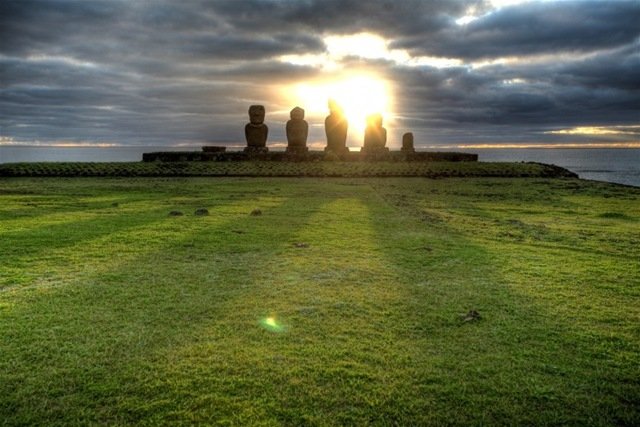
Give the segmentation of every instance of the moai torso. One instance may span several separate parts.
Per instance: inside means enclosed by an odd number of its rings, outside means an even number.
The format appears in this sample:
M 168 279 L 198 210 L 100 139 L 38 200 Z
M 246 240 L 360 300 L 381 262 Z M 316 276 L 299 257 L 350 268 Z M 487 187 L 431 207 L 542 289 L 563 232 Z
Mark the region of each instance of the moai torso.
M 250 122 L 245 127 L 245 136 L 248 148 L 261 148 L 266 147 L 266 142 L 268 134 L 268 127 L 264 124 L 265 112 L 264 106 L 260 105 L 252 105 L 249 109 Z
M 304 119 L 304 109 L 296 107 L 291 111 L 290 116 L 291 120 L 286 123 L 286 134 L 288 143 L 288 147 L 304 148 L 306 145 L 308 134 L 308 124 Z
M 381 149 L 385 147 L 386 142 L 387 138 L 387 134 L 386 130 L 382 125 L 382 116 L 379 114 L 375 114 L 367 117 L 367 127 L 365 128 L 364 143 L 364 149 Z
M 326 149 L 338 152 L 346 150 L 346 141 L 348 129 L 348 122 L 340 108 L 335 102 L 331 101 L 329 103 L 330 114 L 325 118 L 325 129 L 327 140 L 327 145 Z

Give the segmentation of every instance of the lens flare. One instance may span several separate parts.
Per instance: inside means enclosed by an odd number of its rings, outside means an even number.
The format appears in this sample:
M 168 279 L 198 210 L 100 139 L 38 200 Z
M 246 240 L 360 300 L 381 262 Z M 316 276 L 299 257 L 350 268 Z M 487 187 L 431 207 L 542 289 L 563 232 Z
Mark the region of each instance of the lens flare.
M 282 325 L 274 316 L 270 316 L 264 318 L 260 320 L 260 325 L 265 329 L 272 332 L 281 332 L 285 330 L 284 325 Z

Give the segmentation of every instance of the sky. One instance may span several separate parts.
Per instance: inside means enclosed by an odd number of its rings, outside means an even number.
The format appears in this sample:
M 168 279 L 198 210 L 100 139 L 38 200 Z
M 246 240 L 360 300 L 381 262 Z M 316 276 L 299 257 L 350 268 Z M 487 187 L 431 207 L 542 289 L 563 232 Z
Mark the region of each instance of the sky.
M 190 0 L 77 0 L 73 1 L 5 0 L 0 3 L 0 145 L 181 146 L 216 145 L 243 146 L 249 105 L 264 104 L 269 132 L 268 146 L 286 146 L 285 124 L 293 107 L 304 107 L 310 127 L 309 146 L 320 148 L 326 144 L 323 125 L 329 96 L 336 98 L 351 110 L 349 146 L 360 146 L 364 113 L 381 112 L 389 135 L 388 146 L 399 147 L 403 132 L 413 132 L 417 147 L 511 146 L 579 146 L 583 144 L 640 147 L 640 0 L 496 1 L 454 0 Z

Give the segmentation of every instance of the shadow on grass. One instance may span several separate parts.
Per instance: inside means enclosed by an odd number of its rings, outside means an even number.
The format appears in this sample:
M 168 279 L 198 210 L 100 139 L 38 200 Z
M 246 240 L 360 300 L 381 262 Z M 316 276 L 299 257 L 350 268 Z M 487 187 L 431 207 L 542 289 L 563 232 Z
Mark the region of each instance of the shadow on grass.
M 109 262 L 95 273 L 60 288 L 6 295 L 1 319 L 6 327 L 0 366 L 3 399 L 0 408 L 4 419 L 20 423 L 79 422 L 133 422 L 141 420 L 170 419 L 173 411 L 194 410 L 191 393 L 207 395 L 196 388 L 182 389 L 181 384 L 199 379 L 163 371 L 174 347 L 194 342 L 222 340 L 251 328 L 257 328 L 258 312 L 250 319 L 233 319 L 232 315 L 254 290 L 251 276 L 286 243 L 287 239 L 304 220 L 283 214 L 299 210 L 300 201 L 282 197 L 269 200 L 255 196 L 235 203 L 242 213 L 218 220 L 212 217 L 192 218 L 204 224 L 145 248 L 143 256 Z M 221 360 L 222 364 L 198 365 L 203 374 L 220 374 L 210 368 L 220 368 L 234 360 Z M 269 229 L 269 219 L 285 220 L 290 228 L 279 225 L 274 231 Z M 303 209 L 306 215 L 318 207 L 320 199 L 314 204 L 307 199 Z M 259 217 L 249 217 L 249 212 L 258 206 L 264 214 Z M 236 387 L 242 387 L 243 379 L 238 377 Z M 233 404 L 226 408 L 231 417 Z M 214 334 L 202 332 L 213 327 Z
M 157 180 L 153 193 L 148 193 L 142 198 L 137 186 L 146 183 L 150 186 L 149 179 L 139 184 L 137 180 L 123 182 L 108 180 L 92 180 L 86 183 L 87 189 L 75 181 L 62 181 L 61 187 L 67 191 L 61 192 L 59 188 L 51 192 L 65 199 L 71 194 L 92 199 L 86 192 L 94 190 L 93 200 L 111 196 L 114 187 L 121 190 L 118 194 L 124 205 L 98 210 L 88 209 L 77 218 L 69 217 L 73 212 L 68 210 L 65 215 L 59 218 L 62 222 L 51 224 L 43 223 L 37 215 L 22 224 L 22 228 L 10 229 L 12 222 L 1 224 L 8 227 L 1 234 L 2 263 L 0 267 L 0 288 L 6 290 L 14 287 L 37 286 L 61 280 L 59 272 L 80 275 L 98 262 L 102 264 L 136 251 L 140 244 L 149 245 L 154 240 L 164 238 L 161 232 L 179 232 L 172 224 L 180 224 L 178 219 L 167 218 L 169 212 L 178 208 L 189 216 L 196 207 L 213 203 L 217 210 L 238 202 L 210 192 L 208 198 L 201 197 L 206 188 L 200 188 L 204 183 L 193 184 L 185 190 L 181 180 L 167 181 Z M 132 186 L 132 194 L 126 192 L 127 183 Z M 199 188 L 200 193 L 193 192 L 193 187 Z M 231 187 L 243 186 L 233 182 Z M 154 227 L 158 227 L 157 233 L 153 233 Z M 57 204 L 59 199 L 51 199 Z M 209 186 L 216 188 L 220 184 Z M 94 269 L 99 272 L 101 268 Z
M 404 274 L 407 296 L 404 306 L 411 314 L 404 333 L 419 351 L 414 351 L 407 368 L 415 372 L 406 388 L 415 401 L 433 402 L 423 406 L 406 406 L 408 419 L 421 423 L 484 424 L 635 424 L 640 416 L 636 403 L 640 397 L 639 371 L 632 361 L 639 358 L 633 342 L 624 333 L 598 332 L 598 318 L 586 328 L 579 318 L 561 317 L 537 295 L 528 293 L 504 275 L 505 252 L 493 244 L 481 245 L 445 222 L 423 222 L 416 213 L 422 209 L 406 199 L 401 207 L 389 199 L 395 190 L 385 182 L 379 182 L 376 189 L 393 213 L 384 217 L 404 220 L 402 224 L 376 221 L 379 247 L 384 248 L 389 264 L 396 266 L 399 276 Z M 473 309 L 481 312 L 481 321 L 464 322 L 464 314 Z M 402 402 L 393 402 L 378 413 L 396 414 Z M 567 299 L 567 294 L 557 294 L 555 305 Z M 369 210 L 382 214 L 380 206 L 373 204 Z M 586 296 L 583 305 L 593 303 Z M 439 186 L 432 182 L 423 182 L 429 186 Z M 616 313 L 621 321 L 625 313 Z

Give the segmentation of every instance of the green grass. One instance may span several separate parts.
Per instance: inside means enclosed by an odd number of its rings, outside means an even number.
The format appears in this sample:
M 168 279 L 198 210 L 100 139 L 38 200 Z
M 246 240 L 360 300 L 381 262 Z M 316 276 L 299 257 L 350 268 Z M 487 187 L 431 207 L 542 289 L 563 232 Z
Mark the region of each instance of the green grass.
M 536 163 L 480 162 L 453 162 L 435 161 L 431 162 L 383 161 L 377 162 L 357 161 L 308 161 L 304 162 L 270 161 L 222 161 L 220 162 L 127 162 L 111 163 L 63 162 L 20 163 L 0 164 L 0 177 L 44 177 L 131 177 L 135 176 L 158 177 L 183 176 L 260 176 L 283 177 L 295 176 L 336 177 L 415 176 L 434 177 L 548 177 L 571 176 L 570 172 L 558 167 Z
M 571 179 L 300 178 L 124 178 L 118 179 L 2 178 L 0 184 L 0 425 L 132 424 L 319 425 L 639 425 L 640 410 L 640 189 Z M 470 309 L 480 312 L 480 320 L 463 321 Z M 197 208 L 208 208 L 209 216 L 194 216 Z M 169 216 L 176 209 L 184 216 Z

